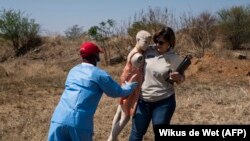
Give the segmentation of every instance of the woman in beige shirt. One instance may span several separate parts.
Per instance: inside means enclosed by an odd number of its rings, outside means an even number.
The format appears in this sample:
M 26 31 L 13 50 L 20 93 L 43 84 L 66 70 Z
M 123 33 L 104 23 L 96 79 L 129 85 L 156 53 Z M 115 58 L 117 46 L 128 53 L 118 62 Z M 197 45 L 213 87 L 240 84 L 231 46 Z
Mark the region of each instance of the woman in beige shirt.
M 176 104 L 175 97 L 174 82 L 180 83 L 184 81 L 184 74 L 180 74 L 175 71 L 177 67 L 180 63 L 181 59 L 173 50 L 175 43 L 175 35 L 173 30 L 169 27 L 165 27 L 155 34 L 153 38 L 156 46 L 150 46 L 144 54 L 145 59 L 144 72 L 144 80 L 141 89 L 142 93 L 138 101 L 136 111 L 132 120 L 132 128 L 130 136 L 128 141 L 142 141 L 143 137 L 146 132 L 150 122 L 152 121 L 153 126 L 154 130 L 156 125 L 166 125 L 170 124 L 171 119 L 175 110 Z

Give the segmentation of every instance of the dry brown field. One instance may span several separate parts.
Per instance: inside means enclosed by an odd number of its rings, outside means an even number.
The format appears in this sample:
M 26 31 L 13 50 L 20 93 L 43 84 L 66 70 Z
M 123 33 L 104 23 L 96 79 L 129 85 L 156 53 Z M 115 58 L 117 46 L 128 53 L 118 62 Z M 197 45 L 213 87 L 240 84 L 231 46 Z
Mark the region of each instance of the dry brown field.
M 71 67 L 81 62 L 81 60 L 78 55 L 78 50 L 79 42 L 70 42 L 53 40 L 44 44 L 37 49 L 23 56 L 16 58 L 11 58 L 6 61 L 0 63 L 0 141 L 46 141 L 51 116 L 58 102 L 64 87 L 64 83 L 68 72 Z M 177 106 L 171 124 L 231 124 L 250 124 L 250 75 L 250 59 L 241 60 L 231 57 L 220 56 L 217 52 L 209 51 L 201 58 L 193 57 L 192 64 L 186 73 L 186 81 L 180 85 L 176 85 L 176 96 Z M 103 95 L 95 115 L 95 128 L 94 141 L 105 141 L 108 137 L 111 127 L 112 119 L 116 111 L 118 100 Z M 105 70 L 110 73 L 115 80 L 119 81 L 119 76 L 124 66 L 124 62 L 116 65 L 107 67 L 101 66 Z M 127 141 L 129 136 L 131 120 L 119 137 L 119 141 Z M 150 126 L 144 140 L 147 141 L 153 141 L 153 136 L 152 127 Z M 1 57 L 12 51 L 6 51 L 1 51 Z

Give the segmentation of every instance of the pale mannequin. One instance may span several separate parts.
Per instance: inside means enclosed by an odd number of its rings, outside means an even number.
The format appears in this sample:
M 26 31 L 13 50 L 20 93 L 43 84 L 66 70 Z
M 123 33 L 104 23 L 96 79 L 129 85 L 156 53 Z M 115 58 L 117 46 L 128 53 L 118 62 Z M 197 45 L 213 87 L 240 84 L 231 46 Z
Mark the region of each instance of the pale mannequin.
M 137 33 L 136 38 L 136 44 L 134 48 L 132 49 L 128 55 L 127 59 L 127 63 L 125 67 L 124 68 L 123 73 L 121 76 L 121 83 L 124 84 L 124 80 L 125 81 L 130 78 L 129 77 L 135 73 L 139 73 L 137 77 L 142 84 L 143 68 L 144 60 L 143 53 L 146 51 L 151 39 L 151 34 L 144 30 L 142 30 Z M 117 111 L 113 119 L 111 132 L 109 136 L 108 141 L 116 141 L 118 136 L 130 119 L 131 116 L 133 116 L 139 96 L 140 92 L 140 85 L 139 85 L 132 95 L 132 97 L 122 98 L 119 105 L 118 106 Z

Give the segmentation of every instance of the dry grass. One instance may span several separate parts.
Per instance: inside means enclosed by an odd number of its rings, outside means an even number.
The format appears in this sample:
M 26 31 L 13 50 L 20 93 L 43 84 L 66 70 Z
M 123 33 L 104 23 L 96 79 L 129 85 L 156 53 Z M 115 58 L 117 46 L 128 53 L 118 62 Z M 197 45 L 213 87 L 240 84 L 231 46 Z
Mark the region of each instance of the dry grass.
M 77 54 L 79 42 L 56 41 L 56 44 L 51 44 L 52 40 L 39 48 L 35 51 L 22 57 L 10 59 L 0 64 L 0 140 L 5 141 L 28 141 L 41 141 L 46 140 L 51 116 L 63 90 L 64 83 L 68 72 L 71 67 L 81 62 Z M 250 124 L 250 106 L 249 102 L 250 98 L 250 79 L 247 75 L 250 71 L 250 60 L 239 60 L 223 57 L 218 57 L 216 53 L 209 52 L 202 58 L 194 58 L 191 66 L 187 73 L 186 81 L 180 85 L 176 85 L 176 94 L 177 106 L 176 111 L 173 117 L 172 124 Z M 99 141 L 103 141 L 107 139 L 110 132 L 112 120 L 117 108 L 118 99 L 113 99 L 104 95 L 101 100 L 95 115 L 95 133 L 94 140 Z M 121 63 L 114 66 L 106 67 L 100 66 L 109 72 L 115 80 L 119 82 L 119 77 L 125 64 Z M 127 141 L 130 132 L 131 120 L 120 136 L 120 141 Z M 149 141 L 153 140 L 153 136 L 152 127 L 150 126 L 144 140 Z

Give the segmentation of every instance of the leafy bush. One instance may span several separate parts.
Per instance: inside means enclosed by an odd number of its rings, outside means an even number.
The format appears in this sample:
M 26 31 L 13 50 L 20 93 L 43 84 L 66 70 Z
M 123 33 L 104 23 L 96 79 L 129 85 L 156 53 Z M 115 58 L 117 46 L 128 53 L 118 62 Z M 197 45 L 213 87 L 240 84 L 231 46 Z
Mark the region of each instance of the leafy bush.
M 95 40 L 101 44 L 103 48 L 104 52 L 104 57 L 105 65 L 109 65 L 109 61 L 108 61 L 111 57 L 111 49 L 109 44 L 108 43 L 112 36 L 114 35 L 115 21 L 111 19 L 107 19 L 107 21 L 103 21 L 99 23 L 99 26 L 93 26 L 88 30 L 87 35 L 90 36 L 91 39 Z
M 243 43 L 246 43 L 250 41 L 250 5 L 248 6 L 236 6 L 232 7 L 229 9 L 223 9 L 218 12 L 219 18 L 219 23 L 221 27 L 223 35 L 229 40 L 232 46 L 232 49 L 239 49 Z
M 32 48 L 40 44 L 41 44 L 41 40 L 39 36 L 38 35 L 40 29 L 40 25 L 36 23 L 34 19 L 30 19 L 26 16 L 24 16 L 22 12 L 20 10 L 16 11 L 11 9 L 9 10 L 3 9 L 0 13 L 0 33 L 2 37 L 6 39 L 11 41 L 16 54 L 16 55 L 20 55 L 25 53 Z

